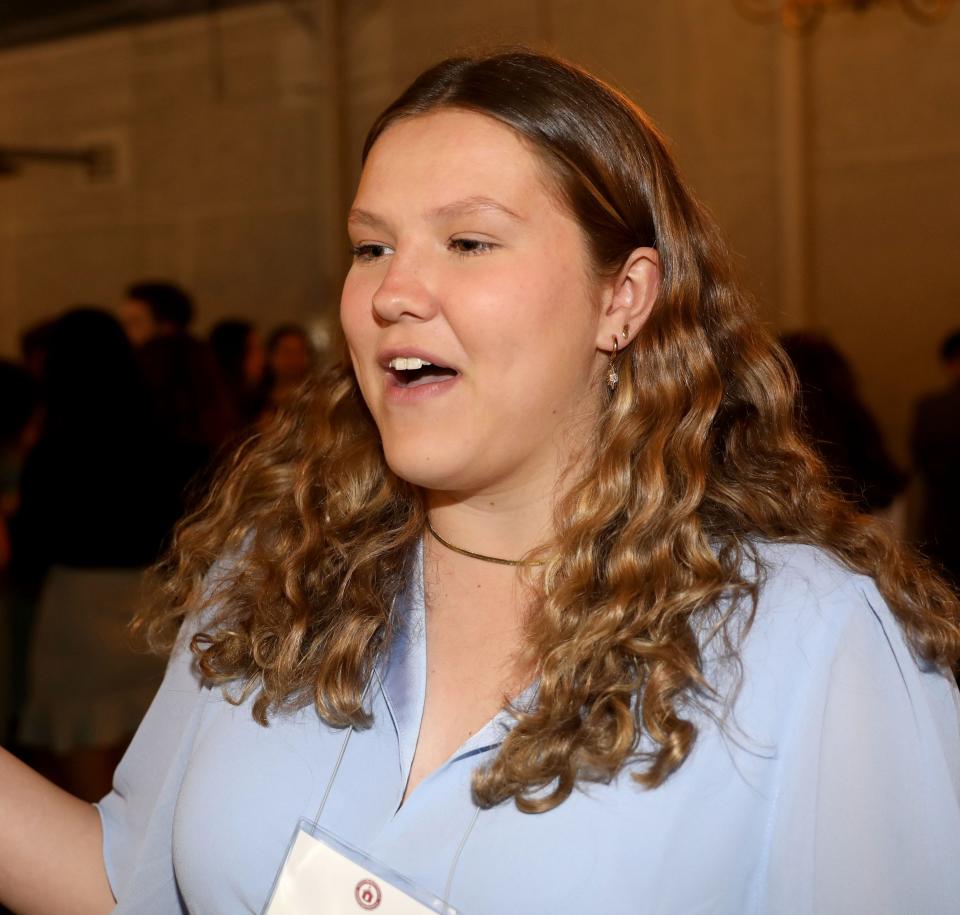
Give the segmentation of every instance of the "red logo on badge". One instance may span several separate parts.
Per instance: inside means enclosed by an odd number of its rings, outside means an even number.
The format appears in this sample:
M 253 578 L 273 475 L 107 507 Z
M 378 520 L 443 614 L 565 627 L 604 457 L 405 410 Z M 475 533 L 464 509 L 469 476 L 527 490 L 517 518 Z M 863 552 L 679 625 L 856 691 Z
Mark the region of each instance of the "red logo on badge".
M 355 889 L 355 897 L 358 904 L 363 910 L 373 910 L 379 906 L 382 898 L 379 886 L 373 880 L 365 879 L 359 882 Z

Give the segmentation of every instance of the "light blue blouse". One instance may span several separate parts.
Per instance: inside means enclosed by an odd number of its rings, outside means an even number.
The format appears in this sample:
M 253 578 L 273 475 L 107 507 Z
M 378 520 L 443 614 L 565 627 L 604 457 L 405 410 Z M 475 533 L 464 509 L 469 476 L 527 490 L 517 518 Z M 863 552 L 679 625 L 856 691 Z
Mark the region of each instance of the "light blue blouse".
M 872 580 L 851 574 L 816 548 L 766 545 L 762 552 L 768 569 L 755 621 L 742 647 L 742 685 L 723 724 L 694 711 L 700 731 L 694 750 L 681 768 L 656 790 L 641 789 L 624 773 L 610 785 L 588 785 L 548 814 L 521 814 L 511 803 L 477 813 L 470 796 L 470 774 L 494 755 L 510 719 L 501 713 L 399 805 L 414 753 L 425 690 L 424 605 L 419 577 L 404 600 L 404 623 L 370 696 L 375 724 L 352 735 L 319 824 L 442 896 L 458 849 L 466 836 L 448 898 L 464 915 L 523 913 L 633 915 L 716 913 L 845 913 L 941 915 L 960 912 L 960 698 L 950 677 L 917 664 Z M 114 790 L 100 804 L 106 865 L 119 912 L 149 915 L 260 912 L 300 817 L 314 817 L 346 733 L 325 726 L 311 707 L 260 726 L 252 720 L 249 702 L 236 708 L 198 680 L 182 643 L 172 658 L 163 684 L 115 776 Z M 707 644 L 708 676 L 729 691 L 735 673 L 712 644 Z

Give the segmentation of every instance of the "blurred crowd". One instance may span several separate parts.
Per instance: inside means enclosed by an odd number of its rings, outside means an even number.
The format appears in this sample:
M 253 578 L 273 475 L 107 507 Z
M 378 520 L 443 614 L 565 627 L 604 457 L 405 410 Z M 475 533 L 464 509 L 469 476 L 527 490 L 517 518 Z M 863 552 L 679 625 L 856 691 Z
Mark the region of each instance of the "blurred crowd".
M 188 292 L 169 282 L 131 284 L 116 312 L 92 306 L 78 306 L 22 335 L 21 361 L 0 361 L 0 673 L 0 738 L 73 793 L 92 800 L 106 792 L 114 766 L 156 689 L 163 668 L 158 660 L 133 648 L 126 628 L 142 588 L 144 570 L 159 556 L 194 493 L 201 494 L 221 455 L 268 422 L 313 370 L 317 356 L 303 327 L 284 323 L 264 337 L 252 323 L 239 319 L 220 321 L 204 340 L 191 331 L 195 308 Z M 886 513 L 896 520 L 910 476 L 890 455 L 877 423 L 860 397 L 854 371 L 840 350 L 821 334 L 795 333 L 781 339 L 800 382 L 799 419 L 847 498 L 868 513 Z M 922 494 L 915 539 L 955 583 L 960 583 L 960 339 L 959 330 L 942 342 L 945 387 L 917 404 L 911 440 L 912 467 Z
M 916 518 L 910 521 L 904 496 L 912 477 L 891 458 L 877 422 L 861 398 L 853 368 L 841 351 L 823 335 L 805 332 L 785 335 L 780 342 L 792 362 L 799 382 L 798 415 L 800 423 L 827 466 L 835 482 L 847 499 L 866 513 L 886 515 L 904 536 L 910 537 L 955 588 L 960 589 L 960 329 L 943 339 L 939 354 L 944 377 L 944 388 L 922 398 L 915 406 L 911 427 L 909 449 L 917 495 Z
M 97 798 L 108 788 L 111 771 L 158 685 L 163 666 L 146 652 L 134 650 L 126 628 L 142 587 L 144 570 L 157 559 L 195 491 L 201 491 L 220 458 L 246 437 L 262 428 L 313 370 L 316 356 L 307 332 L 296 324 L 281 324 L 264 337 L 252 323 L 238 319 L 221 321 L 204 340 L 193 332 L 194 305 L 188 293 L 173 283 L 154 281 L 131 284 L 116 311 L 83 304 L 27 331 L 21 339 L 21 361 L 0 361 L 0 740 L 15 747 L 48 775 L 83 798 Z

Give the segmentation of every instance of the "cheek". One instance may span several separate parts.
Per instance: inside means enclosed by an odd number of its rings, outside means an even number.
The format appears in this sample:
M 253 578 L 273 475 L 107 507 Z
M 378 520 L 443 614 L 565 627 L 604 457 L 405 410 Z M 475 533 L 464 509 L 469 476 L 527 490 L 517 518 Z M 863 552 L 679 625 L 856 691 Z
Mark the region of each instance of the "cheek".
M 347 354 L 362 395 L 368 406 L 372 408 L 370 393 L 363 371 L 364 362 L 363 355 L 369 347 L 365 344 L 362 321 L 357 310 L 352 307 L 345 293 L 341 300 L 340 319 L 346 346 Z
M 523 374 L 547 373 L 552 385 L 567 388 L 577 385 L 579 376 L 591 366 L 595 352 L 598 305 L 582 274 L 565 264 L 544 272 L 532 283 L 528 277 L 517 282 L 504 302 L 509 303 L 488 326 L 496 329 L 491 336 L 492 345 L 501 349 L 511 370 Z
M 355 350 L 363 346 L 364 337 L 369 337 L 371 332 L 374 328 L 369 307 L 365 307 L 364 302 L 369 302 L 369 298 L 365 298 L 363 284 L 348 274 L 343 287 L 340 303 L 340 322 L 351 354 L 355 359 Z

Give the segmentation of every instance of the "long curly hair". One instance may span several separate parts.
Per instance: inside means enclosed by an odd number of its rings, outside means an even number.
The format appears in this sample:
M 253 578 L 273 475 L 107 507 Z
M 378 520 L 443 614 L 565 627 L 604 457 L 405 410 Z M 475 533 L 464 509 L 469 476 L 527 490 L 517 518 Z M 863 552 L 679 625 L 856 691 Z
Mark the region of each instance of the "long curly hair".
M 422 74 L 375 122 L 365 142 L 364 158 L 390 124 L 447 107 L 479 112 L 512 128 L 539 158 L 582 228 L 599 276 L 614 274 L 638 245 L 657 248 L 663 270 L 659 296 L 637 339 L 619 355 L 619 386 L 602 404 L 587 469 L 556 506 L 556 540 L 526 627 L 526 648 L 536 661 L 539 689 L 534 707 L 522 710 L 494 760 L 474 776 L 474 799 L 484 807 L 512 799 L 522 811 L 541 812 L 562 803 L 579 780 L 609 780 L 627 764 L 638 783 L 657 787 L 688 757 L 697 734 L 688 703 L 710 692 L 700 647 L 704 626 L 715 624 L 718 606 L 733 648 L 754 613 L 762 576 L 757 544 L 764 541 L 818 544 L 852 570 L 873 576 L 919 658 L 951 668 L 960 656 L 960 609 L 951 591 L 877 521 L 857 513 L 832 489 L 824 468 L 798 432 L 794 420 L 795 378 L 784 354 L 755 319 L 715 226 L 683 182 L 660 134 L 632 101 L 579 68 L 550 56 L 523 50 L 445 61 Z M 170 645 L 183 618 L 209 610 L 193 646 L 202 674 L 238 702 L 251 697 L 255 720 L 312 703 L 331 726 L 367 726 L 363 689 L 394 630 L 391 607 L 410 577 L 426 520 L 420 492 L 390 471 L 348 359 L 309 384 L 273 427 L 238 451 L 199 510 L 181 524 L 168 557 L 155 569 L 160 584 L 139 623 L 157 643 Z M 215 577 L 209 570 L 225 554 L 240 557 Z

